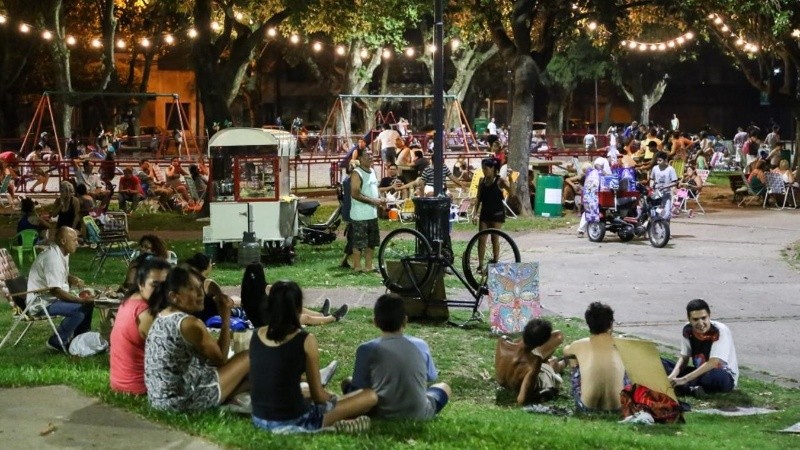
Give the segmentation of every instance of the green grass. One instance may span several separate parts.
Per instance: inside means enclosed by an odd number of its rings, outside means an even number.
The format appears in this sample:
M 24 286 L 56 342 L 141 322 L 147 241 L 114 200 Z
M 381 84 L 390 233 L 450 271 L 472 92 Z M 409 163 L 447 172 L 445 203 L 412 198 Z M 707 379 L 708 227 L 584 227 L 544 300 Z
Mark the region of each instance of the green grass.
M 108 387 L 108 356 L 100 355 L 82 359 L 65 357 L 45 350 L 43 343 L 48 333 L 44 324 L 36 325 L 15 350 L 3 349 L 0 370 L 0 386 L 9 387 L 66 384 L 108 403 L 139 414 L 150 420 L 209 439 L 229 448 L 336 449 L 366 448 L 373 449 L 409 447 L 430 449 L 458 449 L 601 448 L 605 449 L 662 448 L 705 449 L 712 445 L 719 448 L 793 448 L 797 438 L 770 432 L 795 423 L 800 412 L 800 392 L 744 378 L 738 391 L 703 402 L 692 401 L 694 407 L 722 407 L 735 404 L 773 407 L 783 410 L 776 414 L 734 418 L 688 413 L 686 425 L 644 427 L 620 425 L 616 415 L 558 417 L 528 414 L 512 405 L 514 395 L 497 387 L 493 379 L 493 355 L 495 339 L 484 324 L 467 330 L 439 324 L 413 324 L 406 331 L 429 342 L 440 373 L 440 380 L 450 383 L 454 392 L 453 398 L 440 417 L 428 423 L 375 421 L 372 430 L 363 435 L 353 436 L 326 434 L 310 436 L 276 436 L 254 429 L 246 417 L 219 411 L 188 415 L 150 411 L 145 399 L 111 393 Z M 309 329 L 319 338 L 322 364 L 338 358 L 341 365 L 331 385 L 332 391 L 352 371 L 355 348 L 359 343 L 377 336 L 368 309 L 355 309 L 344 323 Z M 565 332 L 568 342 L 587 335 L 578 320 L 554 319 L 555 326 Z M 7 309 L 0 309 L 0 329 L 6 330 L 11 321 Z M 566 388 L 555 401 L 556 405 L 572 408 Z M 463 309 L 457 315 L 466 318 Z

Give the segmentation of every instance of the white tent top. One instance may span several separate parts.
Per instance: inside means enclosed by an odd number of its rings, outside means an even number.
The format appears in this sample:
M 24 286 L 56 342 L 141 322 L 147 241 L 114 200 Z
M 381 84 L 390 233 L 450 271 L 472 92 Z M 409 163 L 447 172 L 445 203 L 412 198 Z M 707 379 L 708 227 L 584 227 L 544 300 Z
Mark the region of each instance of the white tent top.
M 280 156 L 292 156 L 296 147 L 296 138 L 290 133 L 283 130 L 271 130 L 259 128 L 233 127 L 219 130 L 208 140 L 208 148 L 215 147 L 250 146 L 278 146 Z

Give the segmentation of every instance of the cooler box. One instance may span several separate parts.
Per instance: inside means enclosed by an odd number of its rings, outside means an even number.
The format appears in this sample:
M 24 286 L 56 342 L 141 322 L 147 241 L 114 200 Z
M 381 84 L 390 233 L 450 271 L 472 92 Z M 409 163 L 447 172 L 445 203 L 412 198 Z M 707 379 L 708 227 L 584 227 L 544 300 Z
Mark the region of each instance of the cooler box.
M 562 209 L 562 201 L 563 179 L 561 176 L 549 175 L 542 174 L 537 177 L 536 188 L 536 194 L 534 206 L 535 215 L 545 217 L 561 217 Z

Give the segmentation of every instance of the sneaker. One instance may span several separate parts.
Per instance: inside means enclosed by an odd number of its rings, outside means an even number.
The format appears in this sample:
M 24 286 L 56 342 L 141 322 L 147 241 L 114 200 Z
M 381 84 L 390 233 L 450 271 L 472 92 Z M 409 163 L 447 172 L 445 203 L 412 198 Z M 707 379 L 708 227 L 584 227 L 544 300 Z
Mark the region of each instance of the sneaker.
M 337 322 L 341 321 L 341 319 L 345 317 L 348 312 L 349 308 L 347 304 L 342 305 L 342 306 L 332 313 L 332 315 L 336 320 Z
M 48 339 L 45 344 L 46 348 L 47 348 L 52 351 L 61 353 L 65 351 L 56 340 L 56 342 L 54 342 L 50 339 Z M 68 348 L 68 344 L 66 342 L 65 344 L 66 348 Z
M 320 370 L 321 383 L 323 387 L 327 386 L 333 377 L 338 367 L 338 361 L 334 360 L 328 365 Z
M 580 230 L 577 234 L 578 239 L 579 238 L 581 238 L 585 237 L 585 232 L 581 231 Z
M 369 430 L 371 423 L 370 417 L 363 415 L 351 420 L 342 420 L 335 423 L 334 428 L 336 432 L 345 433 L 360 433 Z
M 325 298 L 322 306 L 320 312 L 321 312 L 323 316 L 329 316 L 330 314 L 330 300 L 329 298 Z
M 636 424 L 640 424 L 651 425 L 655 423 L 654 419 L 652 415 L 645 411 L 640 411 L 635 414 L 627 417 L 617 423 Z
M 693 209 L 690 209 L 688 212 L 688 218 L 694 218 L 695 215 Z

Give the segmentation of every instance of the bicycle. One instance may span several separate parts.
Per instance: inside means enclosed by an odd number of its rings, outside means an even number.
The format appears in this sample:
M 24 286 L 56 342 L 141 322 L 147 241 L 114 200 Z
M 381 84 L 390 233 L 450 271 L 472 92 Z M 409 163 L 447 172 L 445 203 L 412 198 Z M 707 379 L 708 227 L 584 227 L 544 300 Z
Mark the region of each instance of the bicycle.
M 446 305 L 456 307 L 472 307 L 472 315 L 468 321 L 481 321 L 482 317 L 478 311 L 482 296 L 487 295 L 488 263 L 521 263 L 520 251 L 513 239 L 506 233 L 497 229 L 486 229 L 478 232 L 470 240 L 462 257 L 462 273 L 455 268 L 452 251 L 443 244 L 443 239 L 434 239 L 435 249 L 423 234 L 416 230 L 408 228 L 400 228 L 389 233 L 381 243 L 378 253 L 378 266 L 387 289 L 402 296 L 415 296 L 426 302 L 431 292 L 422 291 L 431 278 L 436 279 L 444 272 L 454 274 L 468 290 L 474 300 L 447 300 Z M 483 261 L 479 259 L 479 243 L 485 235 L 486 245 Z

